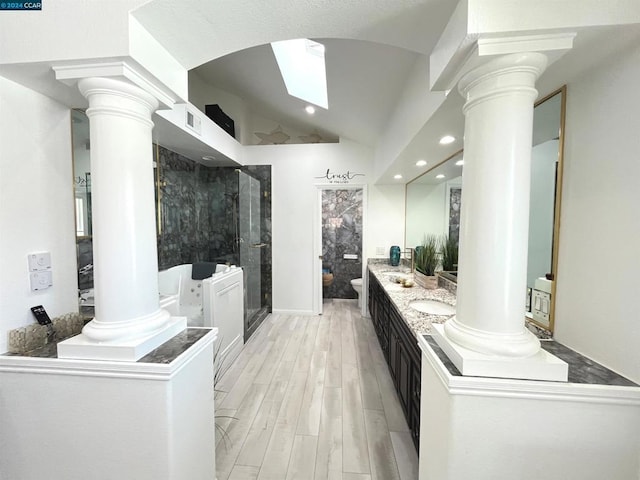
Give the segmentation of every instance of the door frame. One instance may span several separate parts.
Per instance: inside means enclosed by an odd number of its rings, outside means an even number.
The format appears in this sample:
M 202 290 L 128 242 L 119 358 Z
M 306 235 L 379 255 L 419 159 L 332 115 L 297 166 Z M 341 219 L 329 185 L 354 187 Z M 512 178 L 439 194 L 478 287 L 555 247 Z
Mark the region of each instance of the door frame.
M 366 317 L 366 283 L 365 279 L 367 266 L 366 262 L 368 258 L 366 247 L 367 247 L 366 237 L 367 227 L 367 203 L 368 197 L 367 184 L 357 183 L 352 183 L 348 184 L 315 184 L 316 190 L 313 220 L 313 254 L 312 258 L 313 266 L 313 313 L 319 315 L 323 314 L 322 275 L 322 194 L 324 190 L 362 190 L 362 205 L 363 209 L 362 224 L 362 245 L 361 252 L 363 287 L 361 297 L 362 308 L 361 309 L 361 314 Z

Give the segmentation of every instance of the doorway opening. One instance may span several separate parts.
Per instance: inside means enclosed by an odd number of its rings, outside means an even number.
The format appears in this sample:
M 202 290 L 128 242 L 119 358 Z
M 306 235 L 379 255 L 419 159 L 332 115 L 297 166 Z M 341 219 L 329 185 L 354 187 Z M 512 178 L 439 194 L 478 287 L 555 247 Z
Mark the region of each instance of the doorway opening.
M 323 310 L 323 303 L 332 299 L 357 299 L 358 295 L 351 284 L 351 280 L 363 277 L 364 262 L 363 258 L 364 246 L 363 237 L 366 189 L 361 185 L 331 185 L 329 186 L 318 186 L 318 220 L 316 224 L 316 244 L 317 260 L 316 277 L 318 281 L 315 296 L 315 313 L 321 314 Z

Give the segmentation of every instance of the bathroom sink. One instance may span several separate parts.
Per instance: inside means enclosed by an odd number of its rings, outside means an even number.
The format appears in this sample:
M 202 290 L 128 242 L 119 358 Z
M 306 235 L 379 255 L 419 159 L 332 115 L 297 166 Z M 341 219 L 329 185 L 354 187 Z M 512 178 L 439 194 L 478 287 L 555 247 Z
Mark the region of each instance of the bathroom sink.
M 452 306 L 438 301 L 430 300 L 417 300 L 419 301 L 414 301 L 409 304 L 410 307 L 419 312 L 434 315 L 452 315 L 456 313 L 456 309 Z

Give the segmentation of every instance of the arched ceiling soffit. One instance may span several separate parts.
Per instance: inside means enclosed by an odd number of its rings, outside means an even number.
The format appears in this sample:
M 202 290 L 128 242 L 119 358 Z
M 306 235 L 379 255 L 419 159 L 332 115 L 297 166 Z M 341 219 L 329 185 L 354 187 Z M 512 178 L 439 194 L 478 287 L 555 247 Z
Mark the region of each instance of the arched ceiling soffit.
M 190 69 L 234 52 L 276 41 L 297 38 L 334 38 L 362 40 L 384 44 L 428 55 L 434 47 L 456 4 L 453 0 L 284 0 L 257 3 L 253 0 L 219 0 L 213 1 L 191 0 L 152 0 L 131 13 L 185 68 Z

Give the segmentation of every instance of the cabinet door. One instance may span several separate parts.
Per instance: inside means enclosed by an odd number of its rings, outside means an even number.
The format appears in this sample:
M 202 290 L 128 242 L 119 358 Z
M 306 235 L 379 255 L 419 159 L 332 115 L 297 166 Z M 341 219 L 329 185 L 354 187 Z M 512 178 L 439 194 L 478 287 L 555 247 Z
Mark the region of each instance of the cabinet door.
M 420 409 L 421 389 L 421 371 L 418 365 L 412 362 L 411 367 L 411 394 L 410 399 L 411 407 L 419 413 Z
M 389 355 L 387 361 L 388 361 L 389 369 L 396 391 L 398 388 L 398 363 L 400 343 L 400 339 L 397 330 L 393 321 L 390 323 L 389 334 Z
M 410 416 L 409 425 L 411 433 L 411 437 L 417 452 L 419 453 L 420 431 L 420 414 L 418 410 L 411 409 Z
M 410 359 L 403 342 L 399 340 L 398 345 L 397 368 L 397 388 L 401 402 L 406 417 L 409 421 L 409 406 L 411 393 L 411 383 L 410 379 L 411 371 L 411 364 Z
M 420 365 L 412 361 L 411 370 L 411 388 L 410 409 L 410 416 L 409 425 L 412 435 L 412 439 L 417 450 L 419 451 L 420 421 L 420 411 L 421 389 L 421 372 Z

